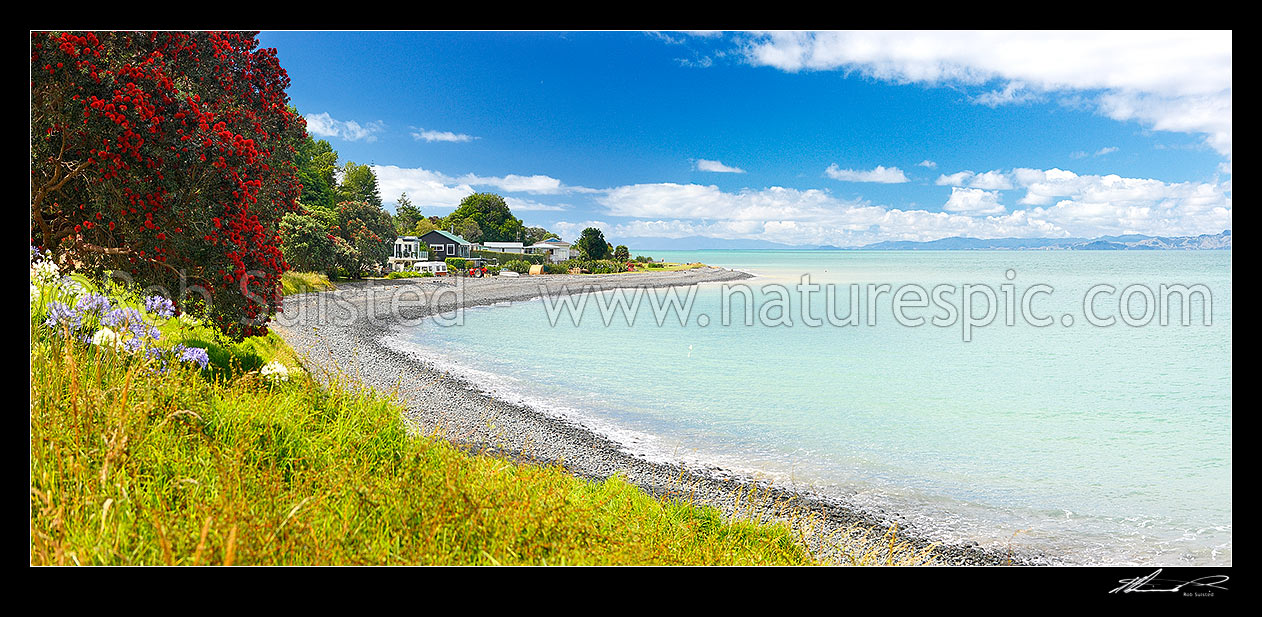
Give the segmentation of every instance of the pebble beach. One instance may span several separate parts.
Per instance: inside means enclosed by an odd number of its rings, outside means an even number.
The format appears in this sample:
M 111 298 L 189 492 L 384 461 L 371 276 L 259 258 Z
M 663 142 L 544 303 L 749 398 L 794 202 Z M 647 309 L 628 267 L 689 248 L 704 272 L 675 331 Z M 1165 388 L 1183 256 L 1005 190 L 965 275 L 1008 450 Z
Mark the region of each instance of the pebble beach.
M 604 275 L 560 275 L 472 278 L 445 277 L 366 281 L 341 284 L 337 290 L 288 296 L 272 327 L 303 359 L 305 368 L 321 380 L 348 379 L 382 392 L 394 393 L 406 410 L 406 421 L 421 434 L 439 434 L 466 450 L 537 463 L 559 463 L 575 476 L 601 480 L 617 474 L 653 495 L 713 506 L 728 514 L 765 521 L 782 520 L 796 528 L 815 553 L 843 563 L 849 558 L 836 549 L 838 538 L 862 530 L 870 538 L 878 538 L 895 525 L 897 538 L 911 551 L 922 551 L 932 545 L 933 565 L 1032 565 L 1056 563 L 1048 557 L 975 545 L 941 544 L 901 519 L 897 513 L 865 511 L 832 496 L 781 486 L 717 466 L 650 459 L 574 418 L 560 417 L 500 396 L 485 384 L 476 385 L 416 355 L 388 345 L 386 339 L 412 322 L 464 308 L 534 300 L 544 294 L 585 293 L 623 287 L 649 288 L 717 283 L 752 278 L 745 272 L 708 267 L 689 270 L 662 272 L 645 271 Z

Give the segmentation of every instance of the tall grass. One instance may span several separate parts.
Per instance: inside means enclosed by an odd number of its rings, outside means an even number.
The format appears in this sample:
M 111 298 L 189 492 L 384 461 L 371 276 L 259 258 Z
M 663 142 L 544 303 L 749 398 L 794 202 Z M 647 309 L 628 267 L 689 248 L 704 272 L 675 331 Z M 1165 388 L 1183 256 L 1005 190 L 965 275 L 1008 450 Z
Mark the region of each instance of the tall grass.
M 322 273 L 308 272 L 286 271 L 282 276 L 282 294 L 289 295 L 317 291 L 333 290 L 337 287 L 331 282 L 326 274 Z
M 96 348 L 38 329 L 33 332 L 31 355 L 31 564 L 806 564 L 813 560 L 785 525 L 726 520 L 717 510 L 655 499 L 617 477 L 597 483 L 574 478 L 562 469 L 461 452 L 440 437 L 409 435 L 398 407 L 386 397 L 338 384 L 322 388 L 299 372 L 287 382 L 270 383 L 253 372 L 219 375 L 182 365 L 163 373 L 125 352 Z

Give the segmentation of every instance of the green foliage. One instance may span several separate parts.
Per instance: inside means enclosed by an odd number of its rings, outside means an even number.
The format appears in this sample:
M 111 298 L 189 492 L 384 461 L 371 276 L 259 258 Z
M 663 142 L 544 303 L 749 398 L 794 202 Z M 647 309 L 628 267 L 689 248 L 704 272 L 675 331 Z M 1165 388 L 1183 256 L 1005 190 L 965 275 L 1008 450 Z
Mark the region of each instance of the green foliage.
M 283 293 L 287 296 L 302 293 L 332 290 L 336 288 L 325 273 L 319 272 L 301 272 L 292 270 L 284 273 L 282 280 Z
M 358 278 L 365 272 L 375 272 L 385 265 L 393 250 L 393 243 L 397 236 L 393 222 L 389 214 L 378 205 L 374 205 L 368 202 L 343 202 L 338 205 L 338 225 L 335 229 L 354 251 L 344 253 L 339 264 L 351 278 Z
M 532 264 L 544 264 L 547 256 L 539 254 L 532 254 L 512 253 L 496 251 L 473 251 L 472 256 L 492 260 L 501 265 L 514 260 L 526 261 Z
M 435 273 L 428 271 L 392 271 L 386 275 L 386 278 L 391 279 L 416 278 L 434 277 Z
M 412 231 L 415 229 L 419 222 L 425 219 L 418 207 L 412 205 L 405 192 L 400 195 L 393 218 L 398 235 L 412 235 Z
M 455 233 L 471 243 L 476 243 L 483 240 L 483 232 L 476 220 L 470 219 L 465 219 L 455 223 Z
M 580 259 L 572 259 L 563 263 L 566 268 L 579 268 L 593 274 L 603 274 L 618 273 L 627 271 L 627 267 L 626 262 L 614 260 L 595 260 L 578 258 Z
M 550 239 L 560 239 L 560 236 L 541 227 L 526 227 L 524 230 L 524 236 L 523 243 L 528 246 Z
M 294 270 L 330 273 L 335 270 L 337 264 L 333 241 L 328 230 L 328 225 L 315 215 L 292 212 L 282 216 L 280 227 L 282 242 L 282 251 L 289 267 Z
M 309 210 L 314 208 L 325 212 L 332 212 L 337 202 L 335 172 L 337 168 L 338 154 L 326 140 L 315 140 L 308 134 L 298 149 L 295 158 L 300 180 L 303 185 L 302 202 Z
M 614 250 L 613 255 L 613 259 L 626 262 L 631 258 L 628 247 L 624 245 L 618 245 Z
M 444 259 L 444 261 L 449 271 L 463 271 L 467 266 L 468 262 L 465 258 L 449 257 Z
M 341 170 L 341 182 L 337 188 L 338 202 L 364 202 L 380 208 L 382 204 L 376 176 L 371 167 L 348 161 Z
M 419 237 L 436 229 L 441 229 L 431 219 L 423 218 L 418 220 L 411 230 L 408 233 L 400 235 L 411 235 Z
M 489 193 L 478 193 L 466 197 L 455 210 L 443 222 L 442 229 L 455 224 L 457 230 L 461 229 L 461 224 L 465 221 L 474 221 L 481 236 L 478 241 L 502 241 L 509 242 L 518 241 L 522 238 L 524 231 L 523 223 L 514 216 L 502 196 Z M 466 236 L 467 240 L 473 241 Z
M 513 260 L 503 264 L 503 268 L 515 272 L 523 274 L 528 273 L 532 264 L 523 260 Z
M 609 246 L 600 228 L 590 227 L 583 230 L 579 239 L 575 244 L 575 248 L 579 251 L 580 256 L 586 259 L 593 260 L 597 260 L 606 259 L 610 253 Z
M 295 369 L 288 381 L 271 384 L 254 374 L 208 379 L 191 370 L 151 373 L 143 363 L 123 360 L 53 337 L 39 337 L 31 343 L 30 558 L 32 564 L 133 565 L 576 564 L 810 564 L 812 560 L 787 526 L 726 519 L 716 510 L 679 501 L 660 501 L 617 477 L 602 481 L 579 480 L 557 465 L 540 466 L 492 456 L 466 454 L 439 437 L 409 435 L 400 408 L 387 397 L 336 382 L 325 390 Z
M 562 264 L 544 264 L 544 272 L 548 274 L 564 274 L 568 273 L 568 268 Z

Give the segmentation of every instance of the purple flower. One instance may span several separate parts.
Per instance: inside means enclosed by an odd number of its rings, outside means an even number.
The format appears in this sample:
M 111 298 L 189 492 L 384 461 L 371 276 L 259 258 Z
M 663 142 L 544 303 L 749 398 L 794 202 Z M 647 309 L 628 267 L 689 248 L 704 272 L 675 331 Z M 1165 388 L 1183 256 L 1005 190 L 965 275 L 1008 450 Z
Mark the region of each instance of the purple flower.
M 180 360 L 186 362 L 192 362 L 198 364 L 200 369 L 205 369 L 209 363 L 208 353 L 205 349 L 196 347 L 185 347 L 180 354 Z
M 69 307 L 65 303 L 55 301 L 49 304 L 46 321 L 44 322 L 46 326 L 54 328 L 63 325 L 69 326 L 70 330 L 75 330 L 79 328 L 82 322 L 83 315 L 78 311 Z
M 166 318 L 173 316 L 175 308 L 172 301 L 159 295 L 155 295 L 146 298 L 144 302 L 145 310 L 150 313 Z
M 76 309 L 85 314 L 94 312 L 98 312 L 103 315 L 112 308 L 112 302 L 107 296 L 95 293 L 89 293 L 79 298 L 76 304 Z

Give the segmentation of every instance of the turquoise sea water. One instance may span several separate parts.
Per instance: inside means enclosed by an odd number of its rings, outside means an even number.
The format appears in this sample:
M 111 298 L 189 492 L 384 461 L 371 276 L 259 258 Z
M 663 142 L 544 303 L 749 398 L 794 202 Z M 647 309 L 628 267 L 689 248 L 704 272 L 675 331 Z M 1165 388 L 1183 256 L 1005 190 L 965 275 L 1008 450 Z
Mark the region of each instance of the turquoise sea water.
M 1037 549 L 1074 563 L 1231 564 L 1231 252 L 1074 252 L 658 251 L 649 254 L 673 261 L 697 261 L 750 271 L 755 308 L 766 307 L 786 287 L 793 324 L 772 325 L 778 310 L 745 326 L 742 300 L 731 301 L 731 324 L 722 324 L 723 284 L 699 285 L 685 326 L 672 314 L 659 326 L 646 296 L 632 326 L 619 313 L 606 325 L 592 295 L 577 327 L 566 312 L 552 325 L 544 300 L 468 310 L 461 325 L 442 327 L 432 321 L 397 333 L 392 342 L 450 364 L 548 412 L 574 416 L 651 457 L 713 463 L 785 484 L 842 497 L 862 507 L 902 515 L 913 526 L 944 540 Z M 981 317 L 988 302 L 981 285 L 993 290 L 999 311 L 992 324 L 973 328 L 967 342 L 958 316 L 953 325 L 899 323 L 890 297 L 902 286 L 952 286 L 942 300 L 962 310 L 960 285 L 975 285 L 971 313 Z M 1184 309 L 1173 296 L 1166 326 L 1156 310 L 1144 326 L 1123 323 L 1118 299 L 1129 288 L 1129 315 L 1142 321 L 1146 304 L 1160 304 L 1160 284 L 1204 285 L 1211 301 L 1195 296 L 1189 306 L 1190 326 L 1179 323 Z M 830 290 L 839 316 L 848 314 L 851 283 L 859 284 L 860 325 L 808 325 L 802 314 L 822 319 Z M 1093 315 L 1116 320 L 1111 326 L 1091 325 L 1084 314 L 1084 295 L 1097 283 L 1114 286 L 1092 302 Z M 1053 318 L 1052 325 L 1033 326 L 1020 311 L 1022 294 L 1035 285 L 1050 285 L 1051 293 L 1031 295 L 1030 316 Z M 795 287 L 804 273 L 825 287 L 804 302 Z M 914 306 L 901 311 L 906 318 L 944 316 L 945 310 Z M 889 284 L 869 308 L 868 284 Z M 1014 325 L 1005 323 L 1005 294 L 1013 296 Z

